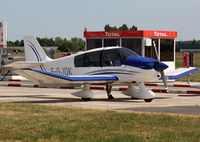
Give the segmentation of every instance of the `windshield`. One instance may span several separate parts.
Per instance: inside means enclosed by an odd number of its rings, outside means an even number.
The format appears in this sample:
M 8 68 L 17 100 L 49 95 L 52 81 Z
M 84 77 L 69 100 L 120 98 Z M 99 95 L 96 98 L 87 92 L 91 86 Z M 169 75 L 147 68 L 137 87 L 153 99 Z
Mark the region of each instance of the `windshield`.
M 75 56 L 74 63 L 75 67 L 99 67 L 116 66 L 121 66 L 121 65 L 127 57 L 132 56 L 139 56 L 138 54 L 131 50 L 127 48 L 114 48 L 116 49 L 111 49 L 105 50 L 95 51 Z
M 127 48 L 120 48 L 118 49 L 120 53 L 120 54 L 126 57 L 131 56 L 139 56 L 137 53 Z

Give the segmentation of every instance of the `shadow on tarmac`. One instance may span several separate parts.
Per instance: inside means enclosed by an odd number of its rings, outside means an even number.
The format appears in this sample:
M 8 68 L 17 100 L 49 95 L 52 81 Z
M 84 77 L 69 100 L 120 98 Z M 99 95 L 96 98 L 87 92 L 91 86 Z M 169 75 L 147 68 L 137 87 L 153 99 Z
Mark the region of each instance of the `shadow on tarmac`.
M 29 100 L 31 101 L 26 100 L 14 101 L 10 101 L 13 103 L 42 103 L 40 104 L 45 103 L 43 104 L 50 103 L 59 103 L 76 102 L 96 102 L 94 101 L 101 102 L 127 102 L 140 103 L 144 103 L 144 100 L 138 99 L 126 98 L 128 97 L 124 98 L 117 98 L 113 99 L 101 98 L 93 98 L 89 101 L 84 101 L 80 98 L 79 97 L 75 98 L 56 97 L 49 97 L 45 95 L 23 95 L 19 96 L 0 96 L 0 98 L 26 98 L 41 99 L 39 100 Z M 171 97 L 156 97 L 153 99 L 168 99 Z

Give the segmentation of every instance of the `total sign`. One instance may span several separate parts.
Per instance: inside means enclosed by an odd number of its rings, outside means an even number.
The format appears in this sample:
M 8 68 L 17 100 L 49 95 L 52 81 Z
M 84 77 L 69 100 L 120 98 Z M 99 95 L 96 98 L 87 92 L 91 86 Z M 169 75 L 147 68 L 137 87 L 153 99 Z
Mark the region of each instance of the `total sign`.
M 167 33 L 165 32 L 156 32 L 155 30 L 154 35 L 154 36 L 159 37 L 167 37 Z
M 105 32 L 106 37 L 120 37 L 120 34 L 116 32 Z

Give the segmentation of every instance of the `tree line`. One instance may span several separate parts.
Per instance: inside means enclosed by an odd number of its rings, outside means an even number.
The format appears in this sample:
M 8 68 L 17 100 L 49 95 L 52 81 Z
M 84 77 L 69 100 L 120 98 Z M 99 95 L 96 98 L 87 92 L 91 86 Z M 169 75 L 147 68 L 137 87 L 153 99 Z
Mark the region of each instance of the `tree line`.
M 85 50 L 85 45 L 86 41 L 81 38 L 75 37 L 70 40 L 68 40 L 65 38 L 58 37 L 54 38 L 46 38 L 48 37 L 43 38 L 37 37 L 37 39 L 41 46 L 58 46 L 58 50 L 60 50 L 62 52 L 66 52 L 73 51 L 71 52 L 81 51 Z M 138 30 L 137 26 L 133 25 L 130 27 L 129 27 L 125 24 L 119 27 L 113 26 L 111 26 L 108 24 L 104 26 L 104 30 L 107 31 L 129 31 L 131 30 L 136 31 Z M 21 41 L 17 40 L 15 41 L 7 41 L 7 46 L 10 47 L 22 47 L 24 46 L 24 42 L 22 39 Z M 176 41 L 177 45 L 184 44 L 200 44 L 200 40 L 198 40 L 192 39 L 194 40 L 186 41 Z
M 106 26 L 105 24 L 104 30 L 107 31 L 137 31 L 138 30 L 137 26 L 133 25 L 129 28 L 126 24 L 121 25 L 123 26 L 118 27 L 114 26 L 110 26 L 108 23 Z
M 85 50 L 85 42 L 82 38 L 74 37 L 70 39 L 72 40 L 68 40 L 65 38 L 58 37 L 54 38 L 46 38 L 48 37 L 43 38 L 37 37 L 37 39 L 41 46 L 45 47 L 52 46 L 58 46 L 58 50 L 60 50 L 62 52 L 66 52 L 73 51 L 71 52 L 77 51 L 81 51 Z M 17 40 L 15 41 L 7 41 L 7 46 L 10 47 L 22 47 L 24 46 L 24 42 L 22 39 L 21 41 Z
M 177 45 L 186 44 L 200 44 L 200 40 L 198 40 L 192 39 L 194 40 L 181 41 L 177 41 L 176 43 Z
M 54 38 L 46 38 L 48 37 L 43 38 L 37 37 L 37 39 L 41 46 L 45 47 L 50 46 L 58 46 L 58 50 L 62 51 L 60 52 L 64 52 L 73 51 L 71 52 L 77 51 L 81 51 L 85 50 L 85 40 L 84 40 L 81 38 L 75 37 L 70 40 L 68 40 L 65 38 L 58 37 Z M 107 31 L 122 31 L 133 30 L 137 30 L 137 27 L 134 25 L 129 28 L 126 24 L 121 25 L 123 26 L 118 27 L 114 26 L 111 26 L 108 24 L 104 26 L 104 30 Z M 14 41 L 7 41 L 7 46 L 10 47 L 23 47 L 24 45 L 24 41 L 22 40 L 18 40 Z

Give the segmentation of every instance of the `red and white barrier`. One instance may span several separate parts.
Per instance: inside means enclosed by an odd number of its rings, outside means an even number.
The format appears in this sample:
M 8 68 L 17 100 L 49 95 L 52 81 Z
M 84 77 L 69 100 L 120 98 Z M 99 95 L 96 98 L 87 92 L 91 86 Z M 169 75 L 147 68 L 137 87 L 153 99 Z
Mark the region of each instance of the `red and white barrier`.
M 30 80 L 26 80 L 18 79 L 10 79 L 12 78 L 8 79 L 8 81 L 23 82 L 32 82 Z
M 196 90 L 174 90 L 160 89 L 152 89 L 153 92 L 158 93 L 166 93 L 179 94 L 200 94 L 200 91 Z
M 168 84 L 168 87 L 186 87 L 190 88 L 188 87 L 193 88 L 200 88 L 200 85 L 196 85 L 184 84 Z M 24 78 L 16 77 L 9 77 L 11 78 L 7 78 L 6 81 L 19 82 L 31 82 L 31 81 Z M 163 84 L 153 83 L 145 83 L 145 86 L 153 86 L 164 87 L 164 85 Z
M 182 84 L 168 84 L 168 87 L 187 87 L 196 88 L 200 88 L 200 85 L 196 85 Z M 145 83 L 145 86 L 158 86 L 163 87 L 164 85 L 163 84 L 149 83 Z
M 156 93 L 165 93 L 180 94 L 200 94 L 200 91 L 196 90 L 175 90 L 159 89 L 152 89 L 150 90 Z M 29 87 L 36 88 L 41 87 L 37 84 L 24 84 L 8 83 L 0 83 L 0 86 L 4 86 L 17 87 Z M 91 86 L 90 89 L 93 90 L 106 90 L 106 87 L 102 86 Z M 127 87 L 123 87 L 115 88 L 113 86 L 112 91 L 124 91 L 128 89 Z M 82 87 L 58 87 L 61 89 L 82 89 Z
M 4 79 L 4 81 L 8 81 L 23 82 L 31 82 L 31 81 L 21 76 L 8 76 Z M 184 84 L 168 84 L 168 87 L 185 87 L 196 88 L 200 88 L 200 85 L 196 85 Z M 145 83 L 145 86 L 155 86 L 162 87 L 165 86 L 161 83 L 157 84 L 159 83 Z M 98 86 L 96 89 L 98 90 Z
M 37 84 L 23 84 L 9 83 L 0 83 L 0 86 L 4 86 L 17 87 L 39 87 L 39 85 Z

